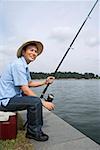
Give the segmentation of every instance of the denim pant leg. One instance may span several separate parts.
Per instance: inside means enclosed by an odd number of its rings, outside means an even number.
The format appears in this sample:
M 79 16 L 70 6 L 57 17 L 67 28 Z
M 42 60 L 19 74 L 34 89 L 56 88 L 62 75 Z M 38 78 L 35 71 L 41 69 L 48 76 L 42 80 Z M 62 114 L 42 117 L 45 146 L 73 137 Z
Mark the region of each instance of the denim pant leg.
M 27 112 L 27 119 L 28 123 L 27 128 L 27 132 L 33 134 L 40 134 L 42 126 L 43 126 L 43 118 L 42 113 L 43 115 L 42 108 L 42 104 L 40 98 L 36 98 L 35 107 L 33 106 L 28 107 Z
M 38 134 L 42 131 L 41 130 L 43 123 L 42 108 L 42 104 L 40 98 L 33 96 L 26 96 L 18 97 L 16 96 L 12 98 L 11 97 L 10 101 L 6 107 L 4 107 L 4 110 L 7 111 L 16 111 L 23 110 L 27 109 L 27 119 L 28 123 L 27 128 L 27 132 L 33 134 Z

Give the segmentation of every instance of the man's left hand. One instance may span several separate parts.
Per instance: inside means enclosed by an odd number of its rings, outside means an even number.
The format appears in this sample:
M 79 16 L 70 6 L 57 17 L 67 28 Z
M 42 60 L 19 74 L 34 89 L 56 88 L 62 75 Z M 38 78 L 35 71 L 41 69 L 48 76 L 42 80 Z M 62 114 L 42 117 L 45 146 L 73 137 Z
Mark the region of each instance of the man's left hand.
M 55 78 L 56 77 L 50 76 L 48 78 L 47 76 L 46 83 L 47 84 L 52 84 L 54 82 Z

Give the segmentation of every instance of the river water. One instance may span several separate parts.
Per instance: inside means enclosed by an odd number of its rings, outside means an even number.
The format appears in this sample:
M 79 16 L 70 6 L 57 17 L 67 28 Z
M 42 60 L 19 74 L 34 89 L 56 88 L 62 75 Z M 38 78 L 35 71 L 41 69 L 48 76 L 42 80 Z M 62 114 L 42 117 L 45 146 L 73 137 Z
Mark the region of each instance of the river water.
M 54 94 L 55 98 L 54 97 L 54 102 L 56 106 L 55 110 L 53 112 L 70 124 L 74 127 L 76 128 L 86 135 L 99 144 L 100 144 L 100 80 L 83 80 L 85 79 L 79 80 L 70 79 L 68 80 L 55 80 L 55 82 L 51 85 L 49 87 L 47 91 L 47 93 L 51 93 Z M 42 87 L 40 88 L 34 88 L 33 90 L 37 92 L 38 95 L 40 95 L 44 88 Z M 47 96 L 47 95 L 48 94 L 44 95 Z

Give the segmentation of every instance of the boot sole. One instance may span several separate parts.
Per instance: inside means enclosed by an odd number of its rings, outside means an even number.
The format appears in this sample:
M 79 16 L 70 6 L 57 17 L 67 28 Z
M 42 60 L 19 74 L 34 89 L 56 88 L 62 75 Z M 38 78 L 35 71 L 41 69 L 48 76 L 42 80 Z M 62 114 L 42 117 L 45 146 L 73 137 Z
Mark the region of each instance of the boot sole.
M 41 142 L 46 141 L 50 138 L 47 136 L 47 138 L 43 139 L 35 137 L 28 135 L 26 135 L 26 138 L 33 139 L 37 141 L 41 141 Z

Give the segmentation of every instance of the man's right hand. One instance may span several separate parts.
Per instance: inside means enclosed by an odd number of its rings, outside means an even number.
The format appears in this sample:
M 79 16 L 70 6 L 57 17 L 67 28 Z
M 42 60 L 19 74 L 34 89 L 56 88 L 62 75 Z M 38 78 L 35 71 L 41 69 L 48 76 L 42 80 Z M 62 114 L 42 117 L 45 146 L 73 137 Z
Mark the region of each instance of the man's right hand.
M 55 106 L 52 102 L 50 102 L 43 100 L 42 103 L 43 106 L 47 109 L 51 111 L 52 110 L 54 110 Z

